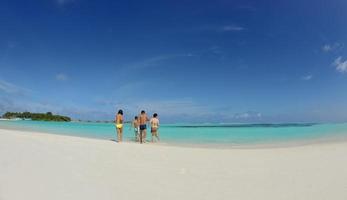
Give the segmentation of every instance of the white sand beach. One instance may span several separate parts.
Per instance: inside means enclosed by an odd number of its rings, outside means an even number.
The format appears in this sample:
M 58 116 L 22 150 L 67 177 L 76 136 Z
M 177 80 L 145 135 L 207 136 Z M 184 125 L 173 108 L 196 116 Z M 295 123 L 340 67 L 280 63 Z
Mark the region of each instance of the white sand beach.
M 347 200 L 347 142 L 326 143 L 292 147 L 260 149 L 217 149 L 178 147 L 161 145 L 126 143 L 118 144 L 112 141 L 100 140 L 65 136 L 0 129 L 0 200 L 55 200 L 121 199 L 149 199 L 153 200 L 160 199 L 194 199 L 201 200 L 206 199 L 273 200 Z

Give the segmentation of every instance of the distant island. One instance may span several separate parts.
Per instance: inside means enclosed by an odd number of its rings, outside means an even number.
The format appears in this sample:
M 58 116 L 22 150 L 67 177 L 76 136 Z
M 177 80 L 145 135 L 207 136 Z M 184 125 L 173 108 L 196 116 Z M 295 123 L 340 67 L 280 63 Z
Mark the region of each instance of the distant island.
M 43 113 L 39 113 L 21 112 L 6 112 L 2 117 L 2 118 L 9 119 L 13 119 L 17 118 L 24 119 L 30 119 L 36 121 L 55 121 L 66 122 L 70 122 L 71 120 L 71 118 L 66 116 L 57 115 L 53 115 L 52 112 Z

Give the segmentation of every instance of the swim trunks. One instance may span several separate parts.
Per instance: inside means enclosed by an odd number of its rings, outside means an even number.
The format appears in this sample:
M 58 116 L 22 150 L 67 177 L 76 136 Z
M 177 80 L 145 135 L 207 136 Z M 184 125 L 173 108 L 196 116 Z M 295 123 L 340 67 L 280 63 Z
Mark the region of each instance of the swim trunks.
M 145 130 L 146 128 L 146 124 L 142 125 L 140 125 L 140 130 Z

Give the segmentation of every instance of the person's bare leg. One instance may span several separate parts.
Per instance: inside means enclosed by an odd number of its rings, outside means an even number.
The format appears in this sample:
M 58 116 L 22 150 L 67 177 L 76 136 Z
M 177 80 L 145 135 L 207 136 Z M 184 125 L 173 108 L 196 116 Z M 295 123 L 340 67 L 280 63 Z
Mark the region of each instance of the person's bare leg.
M 143 130 L 144 135 L 143 137 L 143 141 L 145 144 L 146 140 L 146 137 L 147 133 L 146 135 L 146 130 L 147 129 Z
M 120 140 L 123 141 L 123 128 L 121 128 L 120 131 Z
M 142 143 L 142 130 L 140 130 L 139 135 L 139 142 Z
M 152 140 L 151 140 L 153 144 L 155 141 L 156 136 L 157 134 L 155 130 L 154 132 L 152 132 L 151 136 L 152 134 Z
M 160 142 L 159 133 L 157 131 L 156 135 L 157 141 Z
M 120 129 L 119 128 L 115 129 L 117 130 L 117 142 L 120 142 Z

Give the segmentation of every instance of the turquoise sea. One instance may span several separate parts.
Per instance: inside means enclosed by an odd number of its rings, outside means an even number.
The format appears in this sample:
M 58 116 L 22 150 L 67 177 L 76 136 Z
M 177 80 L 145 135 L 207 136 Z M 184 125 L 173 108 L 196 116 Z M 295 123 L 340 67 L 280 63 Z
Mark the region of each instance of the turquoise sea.
M 301 142 L 308 143 L 317 141 L 332 140 L 339 140 L 347 138 L 347 123 L 342 123 L 338 124 L 161 124 L 160 131 L 161 142 L 165 144 L 182 145 L 210 145 L 223 147 L 228 146 L 256 145 L 269 144 L 294 143 Z M 52 122 L 30 121 L 18 120 L 20 121 L 0 121 L 0 128 L 42 132 L 55 134 L 94 138 L 109 140 L 116 140 L 116 134 L 114 125 L 110 123 L 94 123 L 72 122 Z M 130 128 L 130 124 L 126 124 L 124 128 L 124 141 L 134 141 L 134 130 Z M 146 140 L 150 140 L 150 135 L 149 133 Z

